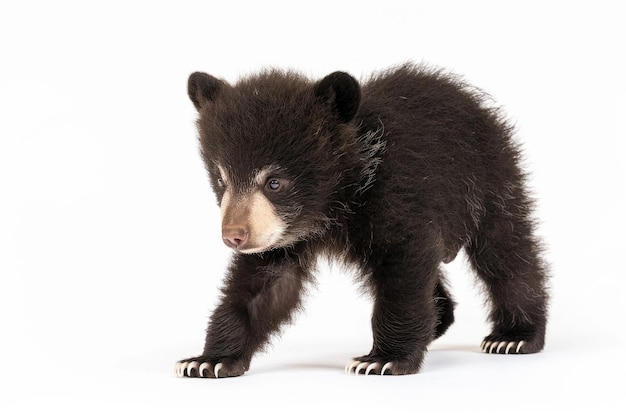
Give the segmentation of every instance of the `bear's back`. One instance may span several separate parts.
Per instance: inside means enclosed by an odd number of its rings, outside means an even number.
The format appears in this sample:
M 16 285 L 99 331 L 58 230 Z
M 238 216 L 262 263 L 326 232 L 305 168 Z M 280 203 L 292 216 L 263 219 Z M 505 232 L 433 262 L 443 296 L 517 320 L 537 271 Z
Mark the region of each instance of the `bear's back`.
M 487 96 L 450 74 L 420 66 L 407 65 L 377 74 L 364 84 L 362 89 L 363 97 L 357 120 L 361 135 L 367 136 L 369 132 L 382 130 L 385 146 L 374 184 L 368 194 L 368 217 L 378 218 L 387 225 L 394 223 L 397 227 L 388 227 L 380 233 L 401 234 L 410 229 L 420 234 L 424 227 L 438 229 L 440 238 L 450 242 L 444 246 L 455 247 L 459 237 L 471 233 L 467 226 L 476 224 L 485 209 L 485 198 L 491 193 L 498 193 L 502 183 L 516 175 L 517 150 L 510 136 L 511 130 L 491 105 Z M 506 172 L 509 165 L 513 171 Z

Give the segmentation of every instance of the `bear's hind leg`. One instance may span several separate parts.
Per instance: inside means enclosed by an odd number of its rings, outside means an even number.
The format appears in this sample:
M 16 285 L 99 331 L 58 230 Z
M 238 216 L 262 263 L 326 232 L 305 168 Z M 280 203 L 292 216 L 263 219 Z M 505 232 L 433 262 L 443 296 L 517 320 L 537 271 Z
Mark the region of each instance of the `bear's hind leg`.
M 491 308 L 489 318 L 492 324 L 492 332 L 483 341 L 481 347 L 484 352 L 505 354 L 518 353 L 533 353 L 541 351 L 544 346 L 548 298 L 546 286 L 547 276 L 546 269 L 540 257 L 540 249 L 538 241 L 533 237 L 533 225 L 529 217 L 527 200 L 523 199 L 512 200 L 498 207 L 492 207 L 482 222 L 478 231 L 467 246 L 468 257 L 478 276 L 483 281 Z

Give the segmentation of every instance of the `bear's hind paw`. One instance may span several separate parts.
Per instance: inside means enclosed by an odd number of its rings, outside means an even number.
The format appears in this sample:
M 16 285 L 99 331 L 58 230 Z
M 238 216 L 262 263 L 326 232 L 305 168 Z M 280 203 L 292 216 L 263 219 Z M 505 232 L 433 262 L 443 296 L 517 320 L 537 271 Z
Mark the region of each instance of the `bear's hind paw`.
M 380 362 L 364 362 L 356 360 L 348 363 L 345 368 L 345 374 L 351 374 L 354 370 L 354 375 L 364 374 L 365 375 L 369 375 L 370 373 L 378 375 L 393 374 L 393 362 L 388 362 L 384 363 Z

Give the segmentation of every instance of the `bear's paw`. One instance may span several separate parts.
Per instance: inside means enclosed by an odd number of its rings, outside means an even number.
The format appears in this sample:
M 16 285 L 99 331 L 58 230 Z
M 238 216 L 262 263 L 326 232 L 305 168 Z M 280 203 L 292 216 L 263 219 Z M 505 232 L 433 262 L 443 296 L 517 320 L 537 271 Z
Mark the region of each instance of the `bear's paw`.
M 527 352 L 523 348 L 525 342 L 524 340 L 518 341 L 507 341 L 497 340 L 491 341 L 485 340 L 481 345 L 481 349 L 483 353 L 498 354 L 522 354 Z
M 361 374 L 366 375 L 372 374 L 379 375 L 393 375 L 393 362 L 371 362 L 355 360 L 348 363 L 345 368 L 345 373 L 357 375 Z
M 210 361 L 203 357 L 197 357 L 177 362 L 174 368 L 175 374 L 179 377 L 204 378 L 218 378 L 238 376 L 243 374 L 246 369 L 244 366 L 239 365 L 235 362 L 226 360 L 224 361 Z

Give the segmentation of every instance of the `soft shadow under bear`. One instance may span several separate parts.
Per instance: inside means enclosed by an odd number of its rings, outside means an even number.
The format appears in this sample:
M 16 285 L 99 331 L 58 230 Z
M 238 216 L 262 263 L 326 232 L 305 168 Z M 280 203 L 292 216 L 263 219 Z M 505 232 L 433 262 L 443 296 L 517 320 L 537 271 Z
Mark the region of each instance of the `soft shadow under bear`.
M 512 129 L 483 94 L 452 75 L 423 66 L 407 64 L 374 75 L 362 85 L 345 72 L 335 72 L 316 82 L 290 71 L 268 70 L 241 80 L 234 85 L 201 72 L 189 76 L 188 94 L 199 113 L 198 124 L 202 154 L 221 209 L 223 242 L 235 251 L 225 280 L 220 303 L 211 315 L 203 355 L 178 362 L 175 369 L 179 376 L 200 377 L 238 376 L 248 370 L 252 357 L 300 306 L 302 289 L 311 278 L 317 255 L 325 255 L 357 266 L 364 282 L 375 300 L 372 318 L 373 344 L 370 352 L 349 362 L 345 370 L 359 374 L 411 374 L 419 371 L 429 344 L 452 324 L 454 303 L 449 294 L 440 264 L 453 260 L 462 247 L 485 288 L 492 330 L 481 346 L 486 353 L 515 354 L 539 352 L 544 346 L 547 306 L 547 276 L 531 214 L 531 204 L 520 163 L 520 152 L 512 137 Z

